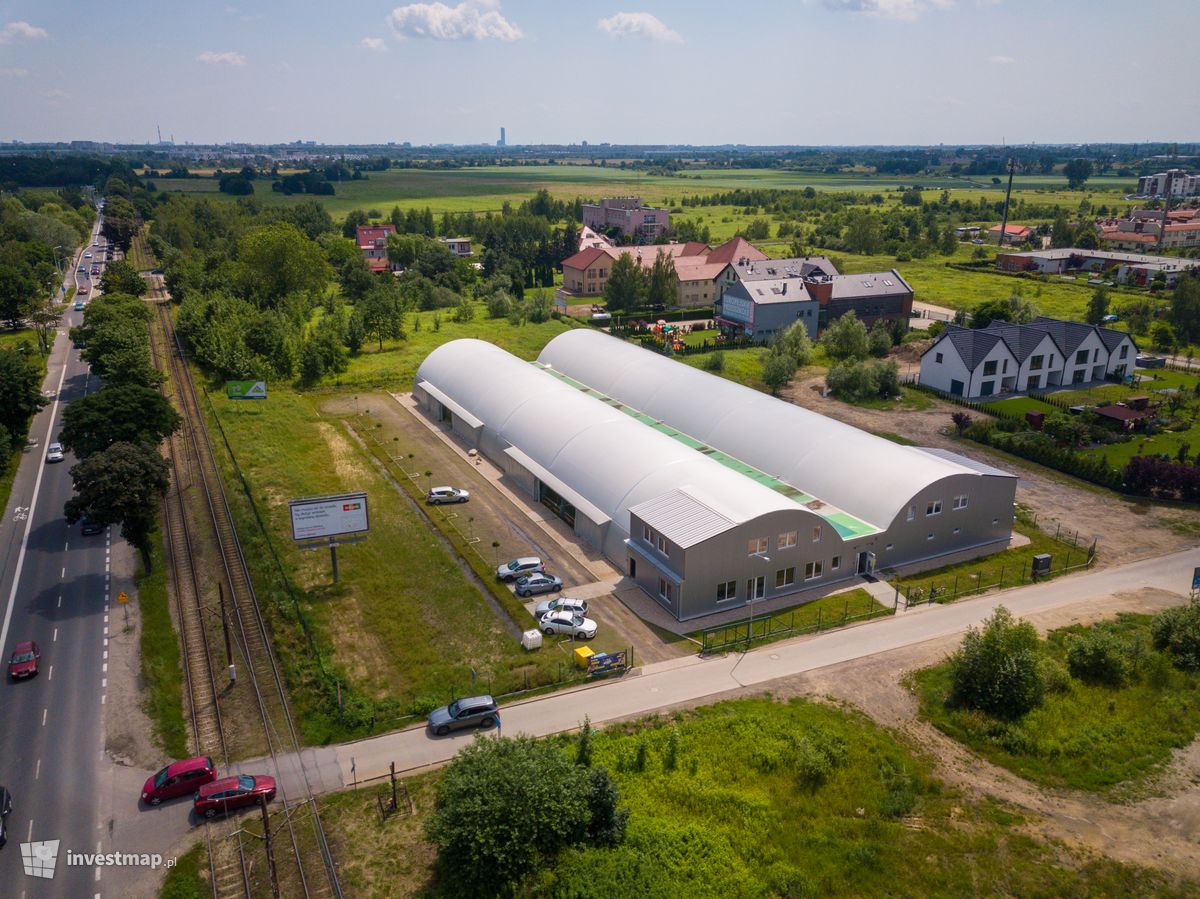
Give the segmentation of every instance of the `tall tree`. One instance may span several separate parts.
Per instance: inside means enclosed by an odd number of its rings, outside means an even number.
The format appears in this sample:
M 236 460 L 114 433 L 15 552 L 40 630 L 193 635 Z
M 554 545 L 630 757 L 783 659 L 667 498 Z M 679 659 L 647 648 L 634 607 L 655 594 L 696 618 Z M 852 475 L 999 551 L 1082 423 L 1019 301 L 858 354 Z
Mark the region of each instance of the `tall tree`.
M 293 225 L 279 222 L 252 230 L 238 242 L 238 257 L 241 271 L 239 279 L 244 295 L 258 299 L 262 305 L 273 306 L 290 293 L 315 294 L 321 292 L 332 276 L 332 271 L 320 247 Z
M 883 234 L 879 218 L 871 213 L 859 210 L 851 213 L 844 240 L 851 252 L 868 255 L 878 254 L 883 248 Z
M 647 301 L 652 305 L 672 306 L 678 304 L 679 295 L 678 286 L 678 280 L 673 259 L 669 254 L 658 250 L 647 280 Z
M 1074 240 L 1074 233 L 1070 226 L 1064 209 L 1059 206 L 1051 230 L 1051 246 L 1056 248 L 1072 247 Z
M 850 310 L 837 319 L 827 327 L 820 341 L 830 358 L 837 360 L 852 359 L 863 359 L 869 354 L 870 344 L 867 329 L 854 312 Z
M 47 403 L 40 390 L 42 378 L 40 370 L 25 353 L 18 349 L 0 349 L 0 424 L 12 441 L 23 440 L 30 417 Z
M 1081 189 L 1093 173 L 1093 165 L 1090 159 L 1077 158 L 1069 161 L 1064 167 L 1063 171 L 1068 180 L 1068 189 Z
M 10 329 L 17 330 L 21 321 L 35 304 L 42 291 L 32 272 L 27 266 L 10 263 L 0 263 L 0 319 L 6 323 Z
M 1086 315 L 1086 321 L 1091 324 L 1097 325 L 1101 323 L 1104 318 L 1108 313 L 1109 305 L 1109 297 L 1107 289 L 1102 285 L 1097 287 L 1090 300 Z
M 1200 278 L 1184 274 L 1179 277 L 1172 294 L 1170 313 L 1170 319 L 1177 340 L 1182 346 L 1200 342 Z
M 120 524 L 122 536 L 141 553 L 144 566 L 148 572 L 151 567 L 149 536 L 154 528 L 158 507 L 169 486 L 169 470 L 166 462 L 152 446 L 121 441 L 75 465 L 70 471 L 76 494 L 65 503 L 64 514 L 70 525 L 85 516 L 102 525 Z
M 396 285 L 392 282 L 375 285 L 356 303 L 355 310 L 361 318 L 363 329 L 366 335 L 377 340 L 379 349 L 382 352 L 384 339 L 400 339 L 404 338 L 404 308 L 403 299 Z
M 140 443 L 156 446 L 162 439 L 176 431 L 181 423 L 180 417 L 170 403 L 159 391 L 136 384 L 125 384 L 105 387 L 68 404 L 63 413 L 63 426 L 59 436 L 63 445 L 81 459 L 91 456 L 118 442 Z
M 102 290 L 105 294 L 118 293 L 139 297 L 146 292 L 146 283 L 133 264 L 125 260 L 120 260 L 108 264 L 105 268 L 100 284 Z
M 644 278 L 644 273 L 631 254 L 623 252 L 613 263 L 605 288 L 605 296 L 608 309 L 612 311 L 622 311 L 639 306 L 642 302 Z

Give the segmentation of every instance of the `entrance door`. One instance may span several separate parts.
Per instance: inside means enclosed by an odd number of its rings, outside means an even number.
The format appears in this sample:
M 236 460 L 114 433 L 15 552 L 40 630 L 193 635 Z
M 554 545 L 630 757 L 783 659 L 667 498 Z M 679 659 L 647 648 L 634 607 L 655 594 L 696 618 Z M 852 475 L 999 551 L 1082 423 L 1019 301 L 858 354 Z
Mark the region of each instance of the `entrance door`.
M 765 595 L 765 576 L 759 576 L 756 578 L 747 579 L 747 593 L 748 601 L 752 601 L 762 599 Z
M 869 575 L 874 573 L 876 561 L 876 557 L 874 553 L 867 551 L 863 551 L 858 554 L 857 573 L 861 575 Z
M 636 559 L 630 556 L 629 561 L 629 576 L 632 578 L 636 578 Z

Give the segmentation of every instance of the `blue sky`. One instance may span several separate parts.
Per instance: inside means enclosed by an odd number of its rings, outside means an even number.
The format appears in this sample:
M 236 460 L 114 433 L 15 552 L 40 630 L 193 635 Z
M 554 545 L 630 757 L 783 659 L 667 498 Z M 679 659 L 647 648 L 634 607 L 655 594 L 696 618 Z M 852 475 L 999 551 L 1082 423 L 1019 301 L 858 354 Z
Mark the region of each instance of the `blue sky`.
M 408 4 L 367 0 L 318 4 L 269 0 L 203 4 L 137 0 L 97 3 L 10 0 L 0 3 L 0 139 L 152 141 L 157 123 L 178 141 L 493 142 L 505 125 L 510 143 L 876 144 L 1047 143 L 1200 139 L 1200 56 L 1189 43 L 1200 30 L 1199 0 L 751 0 L 626 0 L 585 4 L 561 0 L 469 0 Z

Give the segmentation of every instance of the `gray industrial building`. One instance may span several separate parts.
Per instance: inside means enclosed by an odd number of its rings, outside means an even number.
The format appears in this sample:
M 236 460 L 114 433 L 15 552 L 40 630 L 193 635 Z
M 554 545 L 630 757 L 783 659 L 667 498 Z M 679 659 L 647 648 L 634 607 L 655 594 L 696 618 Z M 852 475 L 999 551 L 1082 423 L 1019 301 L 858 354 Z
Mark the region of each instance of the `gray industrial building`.
M 946 451 L 901 446 L 603 334 L 580 328 L 555 337 L 532 365 L 480 340 L 456 340 L 434 350 L 421 365 L 414 382 L 414 398 L 422 409 L 505 470 L 508 477 L 566 521 L 581 540 L 597 548 L 681 621 L 844 580 L 873 570 L 936 560 L 952 553 L 1003 549 L 1011 535 L 1015 477 Z

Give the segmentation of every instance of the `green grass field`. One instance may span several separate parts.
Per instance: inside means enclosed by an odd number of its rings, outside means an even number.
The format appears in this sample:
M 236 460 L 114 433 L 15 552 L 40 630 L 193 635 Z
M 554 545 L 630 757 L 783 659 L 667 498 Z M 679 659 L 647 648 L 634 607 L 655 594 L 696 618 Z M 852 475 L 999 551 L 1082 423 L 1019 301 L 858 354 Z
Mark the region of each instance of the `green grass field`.
M 931 760 L 856 712 L 799 700 L 783 703 L 751 698 L 606 729 L 593 735 L 594 760 L 612 773 L 630 815 L 625 842 L 616 848 L 572 848 L 532 877 L 536 887 L 516 894 L 536 896 L 636 896 L 648 899 L 789 896 L 921 897 L 962 896 L 1188 896 L 1198 886 L 1039 839 L 1012 807 L 951 788 L 935 777 Z M 407 779 L 417 814 L 381 822 L 375 804 L 382 787 L 321 798 L 321 811 L 346 887 L 364 899 L 398 896 L 444 897 L 432 874 L 435 850 L 423 836 L 438 771 Z M 574 753 L 574 738 L 559 738 L 564 752 Z M 677 745 L 675 765 L 668 762 L 670 744 Z M 639 767 L 636 758 L 642 745 L 646 763 Z
M 142 632 L 140 638 L 141 673 L 146 695 L 144 710 L 153 723 L 155 740 L 169 757 L 182 758 L 188 754 L 188 734 L 184 719 L 183 674 L 180 664 L 180 650 L 172 619 L 167 588 L 167 569 L 160 532 L 152 537 L 152 571 L 148 574 L 143 570 L 139 572 L 137 583 L 138 606 L 142 617 Z
M 1050 787 L 1106 792 L 1120 785 L 1129 790 L 1171 761 L 1172 751 L 1190 744 L 1200 729 L 1200 675 L 1175 670 L 1166 655 L 1151 648 L 1149 634 L 1150 616 L 1125 614 L 1102 625 L 1138 647 L 1141 660 L 1135 681 L 1121 688 L 1089 685 L 1071 677 L 1064 692 L 1048 692 L 1044 704 L 1015 723 L 1004 723 L 973 711 L 950 708 L 945 702 L 950 686 L 949 666 L 944 663 L 917 673 L 914 680 L 922 712 L 935 726 L 990 761 L 1039 784 Z M 1042 648 L 1043 655 L 1065 665 L 1067 647 L 1085 628 L 1075 626 L 1051 632 Z
M 862 588 L 854 588 L 771 613 L 753 617 L 753 645 L 757 646 L 814 630 L 821 630 L 892 613 L 894 608 L 881 605 L 869 592 Z M 702 629 L 688 634 L 692 639 L 703 642 L 721 643 L 731 640 L 748 638 L 750 634 L 750 610 L 746 609 L 746 622 L 737 625 Z

